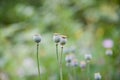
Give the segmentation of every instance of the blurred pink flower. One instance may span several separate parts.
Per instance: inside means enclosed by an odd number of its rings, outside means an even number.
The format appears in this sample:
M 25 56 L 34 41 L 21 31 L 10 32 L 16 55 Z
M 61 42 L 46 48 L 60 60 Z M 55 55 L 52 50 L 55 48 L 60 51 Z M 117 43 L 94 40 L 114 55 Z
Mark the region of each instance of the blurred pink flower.
M 113 41 L 114 40 L 109 39 L 105 39 L 103 42 L 103 47 L 106 48 L 112 48 L 114 44 Z

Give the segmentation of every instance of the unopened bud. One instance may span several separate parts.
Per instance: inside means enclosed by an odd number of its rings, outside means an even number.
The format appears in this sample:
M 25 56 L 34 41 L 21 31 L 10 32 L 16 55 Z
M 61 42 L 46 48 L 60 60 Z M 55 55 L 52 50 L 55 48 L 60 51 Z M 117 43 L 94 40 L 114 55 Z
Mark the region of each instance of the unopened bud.
M 95 80 L 101 80 L 102 77 L 101 76 L 99 72 L 97 73 L 95 73 L 94 76 Z
M 60 41 L 60 37 L 59 33 L 54 33 L 53 40 L 55 43 L 59 43 Z
M 41 42 L 41 36 L 37 34 L 33 36 L 33 40 L 37 43 Z
M 66 44 L 67 40 L 67 37 L 63 35 L 61 35 L 60 42 L 60 43 L 62 46 Z

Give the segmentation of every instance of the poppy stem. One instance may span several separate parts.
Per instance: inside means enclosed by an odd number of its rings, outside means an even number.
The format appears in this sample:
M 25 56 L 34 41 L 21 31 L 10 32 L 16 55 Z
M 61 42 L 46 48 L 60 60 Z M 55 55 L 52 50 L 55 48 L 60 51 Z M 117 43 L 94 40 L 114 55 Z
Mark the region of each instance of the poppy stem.
M 61 48 L 60 61 L 60 80 L 63 80 L 63 76 L 62 69 L 62 59 L 63 49 L 63 45 Z
M 41 80 L 40 71 L 39 60 L 38 52 L 39 50 L 39 43 L 37 43 L 37 61 L 38 73 L 39 79 Z

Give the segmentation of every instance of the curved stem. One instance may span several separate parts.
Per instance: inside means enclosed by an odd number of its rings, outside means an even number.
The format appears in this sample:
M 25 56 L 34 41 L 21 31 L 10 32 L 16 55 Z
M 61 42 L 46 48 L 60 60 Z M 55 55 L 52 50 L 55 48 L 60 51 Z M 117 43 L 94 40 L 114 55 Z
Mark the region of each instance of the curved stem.
M 40 73 L 39 59 L 38 53 L 39 47 L 39 43 L 37 43 L 37 63 L 38 71 L 39 79 L 41 80 Z

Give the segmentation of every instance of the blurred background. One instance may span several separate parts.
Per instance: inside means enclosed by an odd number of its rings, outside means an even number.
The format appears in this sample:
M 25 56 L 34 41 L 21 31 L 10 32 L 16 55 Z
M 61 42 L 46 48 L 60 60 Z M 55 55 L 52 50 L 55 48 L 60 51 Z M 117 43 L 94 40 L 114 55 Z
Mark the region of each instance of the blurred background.
M 64 80 L 70 80 L 76 76 L 77 76 L 77 80 L 87 80 L 86 75 L 87 77 L 87 68 L 82 69 L 80 66 L 80 61 L 84 61 L 84 54 L 88 53 L 92 54 L 92 58 L 90 62 L 90 72 L 89 77 L 94 80 L 94 73 L 98 72 L 102 75 L 102 80 L 120 80 L 120 0 L 0 0 L 0 80 L 38 80 L 38 76 L 36 58 L 36 44 L 31 37 L 35 34 L 41 34 L 42 38 L 42 42 L 40 43 L 39 52 L 40 65 L 42 80 L 59 80 L 59 74 L 56 57 L 55 48 L 55 44 L 53 40 L 53 33 L 60 33 L 66 35 L 68 39 L 67 43 L 64 48 L 63 61 L 63 76 Z M 65 56 L 72 53 L 76 57 L 78 64 L 75 68 L 76 73 L 72 72 L 73 67 L 68 70 L 69 65 L 66 66 Z

